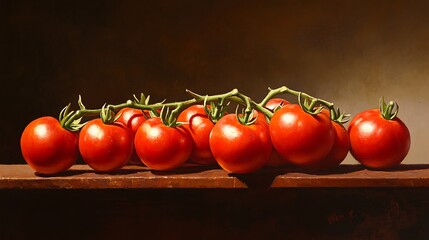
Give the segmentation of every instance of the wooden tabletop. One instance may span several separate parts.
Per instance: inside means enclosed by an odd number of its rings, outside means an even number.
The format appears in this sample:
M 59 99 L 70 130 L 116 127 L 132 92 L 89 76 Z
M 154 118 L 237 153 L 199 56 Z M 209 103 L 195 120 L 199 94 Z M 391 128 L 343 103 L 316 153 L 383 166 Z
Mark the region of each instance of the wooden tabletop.
M 429 165 L 404 165 L 389 171 L 377 171 L 365 169 L 360 165 L 341 165 L 333 171 L 313 173 L 294 168 L 265 168 L 253 174 L 241 175 L 230 174 L 217 167 L 205 167 L 193 165 L 187 165 L 177 170 L 165 172 L 154 171 L 142 166 L 126 166 L 121 170 L 113 174 L 96 173 L 86 165 L 76 165 L 64 173 L 56 176 L 41 176 L 36 173 L 27 165 L 0 165 L 0 189 L 96 189 L 137 188 L 278 188 L 337 187 L 429 187 Z

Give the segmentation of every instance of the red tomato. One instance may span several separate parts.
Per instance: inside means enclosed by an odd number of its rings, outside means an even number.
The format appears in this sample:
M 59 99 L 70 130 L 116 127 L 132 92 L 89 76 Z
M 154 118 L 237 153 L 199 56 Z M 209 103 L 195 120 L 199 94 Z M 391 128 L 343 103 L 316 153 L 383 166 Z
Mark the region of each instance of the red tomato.
M 227 114 L 218 121 L 213 128 L 209 140 L 211 149 L 214 156 L 219 165 L 227 172 L 242 174 L 254 172 L 261 168 L 268 162 L 272 149 L 272 145 L 270 140 L 268 124 L 259 117 L 254 124 L 248 125 L 244 125 L 239 122 L 235 114 Z
M 404 123 L 397 117 L 391 120 L 385 120 L 378 109 L 372 109 L 361 112 L 354 117 L 350 123 L 348 129 L 351 145 L 351 153 L 355 159 L 367 168 L 376 169 L 386 169 L 394 167 L 401 163 L 408 153 L 410 146 L 410 134 L 408 129 Z
M 142 110 L 131 108 L 122 108 L 117 114 L 118 118 L 116 121 L 121 123 L 123 124 L 131 130 L 133 134 L 133 140 L 135 134 L 137 130 L 140 126 L 146 119 L 145 115 L 143 114 Z M 129 162 L 132 164 L 141 165 L 142 165 L 142 163 L 135 150 L 134 150 Z
M 117 114 L 118 117 L 117 122 L 121 122 L 122 123 L 127 127 L 132 130 L 134 134 L 140 126 L 146 119 L 145 115 L 143 114 L 142 110 L 131 108 L 122 108 Z
M 189 159 L 192 149 L 193 144 L 191 135 L 183 126 L 175 127 L 169 127 L 163 124 L 159 117 L 155 117 L 147 120 L 140 126 L 136 133 L 134 141 L 135 148 L 138 155 L 143 163 L 150 168 L 156 170 L 171 170 L 180 166 Z
M 100 172 L 112 172 L 118 170 L 124 166 L 129 160 L 133 151 L 133 135 L 131 131 L 121 123 L 117 123 L 107 124 L 103 123 L 101 119 L 97 118 L 90 121 L 81 129 L 79 140 L 79 150 L 84 161 L 93 169 Z
M 284 99 L 280 98 L 272 98 L 266 103 L 265 107 L 270 110 L 273 111 L 280 107 L 282 107 L 290 103 L 290 102 Z M 288 164 L 289 163 L 285 161 L 275 149 L 273 149 L 270 159 L 267 164 L 269 166 L 275 167 Z M 266 119 L 265 118 L 262 114 L 261 118 L 262 118 Z
M 335 139 L 334 144 L 327 156 L 320 161 L 314 164 L 307 167 L 307 168 L 315 170 L 326 170 L 334 168 L 342 163 L 346 157 L 350 149 L 350 143 L 349 136 L 347 131 L 342 124 L 335 122 L 331 122 L 335 132 Z
M 214 124 L 209 118 L 207 114 L 203 105 L 193 105 L 181 112 L 178 118 L 178 122 L 187 122 L 183 126 L 187 128 L 191 135 L 193 140 L 193 149 L 190 158 L 193 162 L 200 164 L 207 165 L 216 163 L 210 148 L 209 141 L 210 132 L 214 126 Z
M 341 164 L 341 163 L 346 157 L 350 149 L 350 142 L 348 132 L 342 124 L 332 121 L 332 126 L 334 130 L 335 135 L 335 139 L 334 144 L 329 153 L 320 161 L 314 164 L 308 165 L 304 167 L 308 169 L 317 171 L 331 169 Z M 331 118 L 329 110 L 323 108 L 322 113 Z
M 335 138 L 334 130 L 330 119 L 326 114 L 320 113 L 316 115 L 307 114 L 298 104 L 288 104 L 274 113 L 270 123 L 270 131 L 271 139 L 275 149 L 279 152 L 283 159 L 290 163 L 300 166 L 303 166 L 315 163 L 321 161 L 329 152 L 334 144 Z
M 284 99 L 280 98 L 271 98 L 265 105 L 266 108 L 272 111 L 279 107 L 282 107 L 290 103 L 290 102 Z
M 26 162 L 37 172 L 43 174 L 56 174 L 67 170 L 75 163 L 78 157 L 78 134 L 62 128 L 58 120 L 52 117 L 47 116 L 34 120 L 26 126 L 21 136 L 20 143 L 23 156 Z

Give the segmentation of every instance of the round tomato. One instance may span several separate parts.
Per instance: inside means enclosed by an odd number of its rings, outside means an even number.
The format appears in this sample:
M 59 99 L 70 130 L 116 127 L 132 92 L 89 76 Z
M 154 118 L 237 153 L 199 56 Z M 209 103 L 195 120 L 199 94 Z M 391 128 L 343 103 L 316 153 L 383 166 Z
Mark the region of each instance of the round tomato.
M 219 165 L 227 172 L 240 174 L 251 173 L 263 167 L 268 162 L 272 149 L 272 145 L 270 139 L 268 126 L 266 122 L 260 118 L 257 118 L 255 123 L 248 125 L 241 124 L 238 120 L 236 114 L 227 114 L 218 121 L 212 129 L 209 141 L 212 152 Z
M 346 129 L 343 125 L 333 121 L 332 124 L 335 134 L 335 138 L 334 145 L 326 156 L 320 161 L 312 165 L 307 166 L 308 169 L 319 170 L 326 170 L 334 168 L 341 164 L 346 157 L 349 151 L 350 147 L 350 142 L 348 133 Z
M 99 172 L 112 172 L 121 169 L 129 160 L 133 151 L 133 135 L 131 131 L 122 124 L 117 122 L 110 124 L 103 123 L 101 119 L 97 118 L 90 121 L 81 129 L 79 140 L 79 148 L 82 158 L 90 167 Z
M 273 112 L 278 109 L 290 103 L 290 102 L 284 99 L 280 98 L 272 98 L 265 104 L 265 108 L 266 108 Z M 267 164 L 269 166 L 275 167 L 287 164 L 289 163 L 285 161 L 275 149 L 273 149 L 270 159 Z M 261 118 L 262 118 L 266 119 L 265 118 L 262 114 Z
M 189 159 L 192 149 L 193 142 L 190 134 L 183 126 L 171 127 L 164 125 L 159 117 L 155 117 L 145 121 L 139 128 L 136 133 L 134 141 L 134 145 L 137 153 L 143 163 L 150 168 L 156 170 L 171 170 L 180 166 Z
M 314 115 L 307 113 L 297 104 L 289 104 L 275 112 L 270 121 L 270 133 L 272 142 L 275 148 L 284 160 L 298 166 L 303 166 L 315 163 L 321 161 L 329 152 L 334 144 L 335 138 L 334 130 L 330 118 L 325 114 L 321 113 Z
M 351 146 L 350 152 L 354 158 L 367 168 L 376 169 L 386 169 L 394 167 L 401 163 L 408 153 L 410 146 L 410 134 L 408 129 L 404 123 L 397 117 L 394 117 L 391 121 L 384 118 L 378 109 L 372 109 L 361 112 L 354 117 L 350 123 L 348 130 L 350 138 Z
M 182 122 L 186 123 L 183 126 L 187 128 L 191 135 L 193 140 L 193 149 L 190 158 L 193 162 L 200 164 L 207 165 L 216 163 L 210 148 L 209 141 L 210 132 L 214 126 L 214 124 L 209 118 L 207 114 L 203 105 L 192 105 L 180 113 L 178 118 L 178 122 Z
M 122 108 L 117 114 L 118 117 L 116 121 L 121 123 L 123 124 L 131 130 L 133 134 L 133 140 L 135 134 L 137 130 L 140 126 L 146 119 L 145 115 L 143 114 L 142 110 L 131 108 Z M 142 165 L 142 163 L 135 150 L 134 150 L 129 162 L 131 164 Z
M 46 116 L 34 120 L 26 126 L 21 136 L 20 142 L 22 154 L 26 162 L 37 172 L 43 174 L 56 174 L 67 170 L 75 163 L 78 157 L 78 133 L 67 131 L 66 129 L 62 128 L 58 120 L 52 117 Z

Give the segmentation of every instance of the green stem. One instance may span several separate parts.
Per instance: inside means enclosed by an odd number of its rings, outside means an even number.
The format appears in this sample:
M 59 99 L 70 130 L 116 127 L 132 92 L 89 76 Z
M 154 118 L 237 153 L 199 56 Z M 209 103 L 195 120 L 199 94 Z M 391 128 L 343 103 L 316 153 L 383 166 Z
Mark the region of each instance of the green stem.
M 113 105 L 107 105 L 106 108 L 118 113 L 120 109 L 128 107 L 143 110 L 149 110 L 155 113 L 158 109 L 165 108 L 175 108 L 166 119 L 171 123 L 171 127 L 175 125 L 175 121 L 182 110 L 187 108 L 192 105 L 204 102 L 219 101 L 222 103 L 226 100 L 230 100 L 246 106 L 244 118 L 245 122 L 251 121 L 252 110 L 255 109 L 270 118 L 273 116 L 273 112 L 264 107 L 267 102 L 276 95 L 279 94 L 286 93 L 311 99 L 311 105 L 313 106 L 317 103 L 324 105 L 331 110 L 333 107 L 333 103 L 313 97 L 307 94 L 287 88 L 285 85 L 281 87 L 276 89 L 271 89 L 262 101 L 259 103 L 254 102 L 251 98 L 241 93 L 236 89 L 231 90 L 230 92 L 208 96 L 203 96 L 195 93 L 189 90 L 185 90 L 194 98 L 185 101 L 166 103 L 162 102 L 153 104 L 148 104 L 129 100 L 124 103 Z M 84 116 L 96 116 L 101 113 L 102 109 L 81 109 L 74 112 L 70 112 L 64 120 L 63 126 L 69 129 L 74 122 L 76 120 Z M 78 102 L 82 102 L 80 98 Z

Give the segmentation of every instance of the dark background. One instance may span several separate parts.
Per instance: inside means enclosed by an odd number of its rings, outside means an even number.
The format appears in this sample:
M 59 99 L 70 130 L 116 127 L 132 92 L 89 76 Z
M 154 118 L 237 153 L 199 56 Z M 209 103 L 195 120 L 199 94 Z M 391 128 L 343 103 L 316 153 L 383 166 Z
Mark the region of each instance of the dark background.
M 286 86 L 335 102 L 337 106 L 353 115 L 365 109 L 377 107 L 379 96 L 396 100 L 401 106 L 399 116 L 409 127 L 412 137 L 411 151 L 403 163 L 425 163 L 427 155 L 426 137 L 429 133 L 427 123 L 429 60 L 429 1 L 345 1 L 309 1 L 201 1 L 195 0 L 179 1 L 0 1 L 0 77 L 2 84 L 0 91 L 2 115 L 0 119 L 0 163 L 24 163 L 19 146 L 20 135 L 26 125 L 35 118 L 47 115 L 57 116 L 60 110 L 71 101 L 75 109 L 79 93 L 88 108 L 98 108 L 104 103 L 120 103 L 141 92 L 152 95 L 154 101 L 166 98 L 170 101 L 189 99 L 185 92 L 187 88 L 202 94 L 222 93 L 236 88 L 258 101 L 266 94 L 268 87 Z M 345 163 L 356 163 L 349 155 Z

